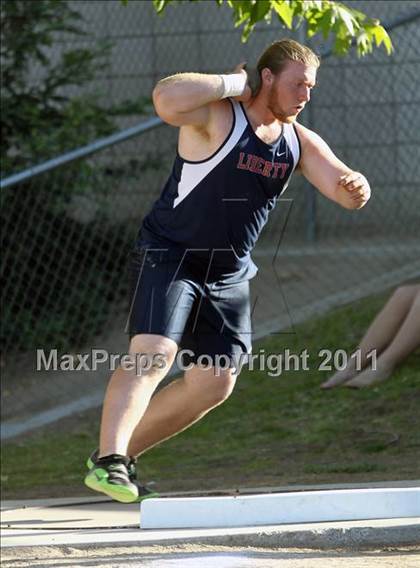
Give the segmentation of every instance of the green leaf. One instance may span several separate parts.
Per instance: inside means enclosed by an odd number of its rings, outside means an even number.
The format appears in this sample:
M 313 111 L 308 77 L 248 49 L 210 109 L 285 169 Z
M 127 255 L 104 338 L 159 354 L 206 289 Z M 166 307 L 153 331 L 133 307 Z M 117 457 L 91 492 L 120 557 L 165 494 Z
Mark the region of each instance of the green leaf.
M 351 45 L 351 41 L 352 41 L 351 37 L 347 36 L 346 38 L 342 38 L 337 36 L 334 45 L 333 50 L 335 54 L 340 55 L 345 55 L 348 51 Z
M 327 39 L 328 36 L 330 32 L 332 25 L 332 21 L 333 11 L 329 7 L 324 13 L 320 19 L 318 21 L 318 27 L 322 33 L 324 40 Z
M 235 19 L 235 20 L 234 24 L 235 28 L 239 27 L 245 23 L 246 22 L 248 22 L 249 25 L 249 14 L 245 13 L 239 12 Z
M 159 15 L 163 11 L 168 3 L 167 0 L 153 0 L 153 3 L 156 11 Z
M 391 40 L 386 30 L 379 24 L 371 28 L 371 33 L 373 34 L 376 44 L 379 47 L 383 42 L 388 55 L 392 54 L 393 46 Z
M 255 25 L 248 22 L 244 28 L 241 38 L 242 43 L 246 43 L 249 38 L 250 35 L 253 30 Z
M 297 28 L 306 20 L 307 26 L 306 31 L 307 37 L 312 37 L 321 32 L 325 41 L 332 33 L 335 37 L 334 52 L 342 54 L 347 53 L 352 44 L 352 38 L 357 37 L 356 45 L 359 55 L 364 55 L 372 49 L 373 41 L 377 47 L 383 44 L 388 54 L 392 53 L 393 48 L 391 40 L 383 27 L 379 25 L 379 21 L 368 17 L 362 12 L 337 1 L 329 0 L 213 0 L 218 5 L 227 4 L 232 11 L 235 28 L 243 26 L 242 37 L 242 42 L 246 42 L 258 22 L 263 21 L 270 22 L 272 13 L 276 14 L 280 22 L 288 29 Z M 153 0 L 153 5 L 157 13 L 162 14 L 168 4 L 177 2 L 175 0 Z M 120 0 L 125 4 L 129 0 Z
M 355 34 L 355 26 L 359 27 L 358 26 L 357 21 L 353 18 L 350 12 L 345 8 L 341 6 L 337 6 L 337 12 L 339 17 L 342 21 L 347 29 L 348 33 L 352 36 L 356 35 Z
M 315 0 L 314 3 L 315 7 L 317 7 L 317 9 L 321 10 L 325 9 L 323 7 L 323 1 L 321 0 Z
M 285 24 L 288 29 L 291 29 L 293 24 L 293 19 L 295 11 L 291 6 L 289 0 L 275 0 L 272 2 L 272 6 L 277 14 L 280 20 Z
M 269 10 L 271 9 L 271 4 L 270 0 L 258 0 L 252 8 L 251 13 L 251 23 L 256 23 L 264 18 Z
M 372 37 L 368 32 L 364 31 L 362 31 L 357 37 L 356 44 L 357 42 L 357 49 L 358 55 L 365 55 L 371 52 L 372 50 Z
M 306 32 L 308 38 L 310 38 L 314 36 L 317 32 L 318 30 L 316 25 L 312 24 L 308 25 Z
M 250 16 L 250 11 L 249 2 L 239 1 L 232 2 L 229 0 L 228 4 L 233 10 L 234 27 L 238 27 L 248 20 L 249 20 Z
M 352 8 L 346 7 L 359 22 L 363 22 L 367 17 L 364 13 L 354 8 Z

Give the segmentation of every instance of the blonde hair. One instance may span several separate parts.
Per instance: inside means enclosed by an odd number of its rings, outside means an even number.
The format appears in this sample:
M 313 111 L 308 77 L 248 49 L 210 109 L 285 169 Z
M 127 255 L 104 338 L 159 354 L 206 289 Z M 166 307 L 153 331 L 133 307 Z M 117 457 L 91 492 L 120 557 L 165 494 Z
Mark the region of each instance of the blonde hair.
M 281 72 L 288 61 L 294 61 L 301 62 L 309 66 L 319 67 L 320 63 L 320 58 L 309 48 L 291 39 L 283 39 L 273 43 L 263 52 L 258 61 L 257 66 L 260 75 L 263 68 L 269 68 L 273 74 L 277 74 Z

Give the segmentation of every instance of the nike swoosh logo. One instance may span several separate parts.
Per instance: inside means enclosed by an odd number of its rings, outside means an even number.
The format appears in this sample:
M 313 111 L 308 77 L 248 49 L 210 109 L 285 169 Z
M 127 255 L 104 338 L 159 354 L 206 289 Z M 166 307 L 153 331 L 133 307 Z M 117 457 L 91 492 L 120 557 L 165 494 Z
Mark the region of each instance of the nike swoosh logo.
M 286 154 L 286 152 L 284 152 L 280 153 L 276 152 L 276 156 L 280 157 Z

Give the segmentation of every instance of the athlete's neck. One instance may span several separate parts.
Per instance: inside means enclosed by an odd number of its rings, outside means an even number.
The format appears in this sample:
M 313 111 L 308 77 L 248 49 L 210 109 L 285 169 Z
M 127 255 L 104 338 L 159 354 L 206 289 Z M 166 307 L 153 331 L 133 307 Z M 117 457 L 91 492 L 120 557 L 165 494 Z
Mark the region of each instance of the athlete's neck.
M 280 120 L 274 115 L 268 107 L 266 98 L 260 94 L 249 102 L 244 105 L 248 118 L 253 126 L 255 131 L 259 126 L 269 127 L 277 125 L 282 124 Z

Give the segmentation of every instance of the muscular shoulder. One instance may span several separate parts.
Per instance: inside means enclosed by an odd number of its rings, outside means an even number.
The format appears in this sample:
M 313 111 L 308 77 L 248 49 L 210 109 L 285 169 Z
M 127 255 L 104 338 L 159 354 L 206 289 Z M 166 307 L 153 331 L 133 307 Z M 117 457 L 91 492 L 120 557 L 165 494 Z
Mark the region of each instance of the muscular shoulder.
M 294 122 L 294 125 L 303 149 L 303 146 L 311 145 L 321 141 L 322 143 L 322 138 L 317 134 L 313 131 L 308 128 L 297 122 Z
M 302 154 L 300 164 L 301 167 L 310 156 L 326 156 L 331 154 L 331 149 L 322 137 L 312 130 L 296 122 L 294 122 L 301 146 Z

